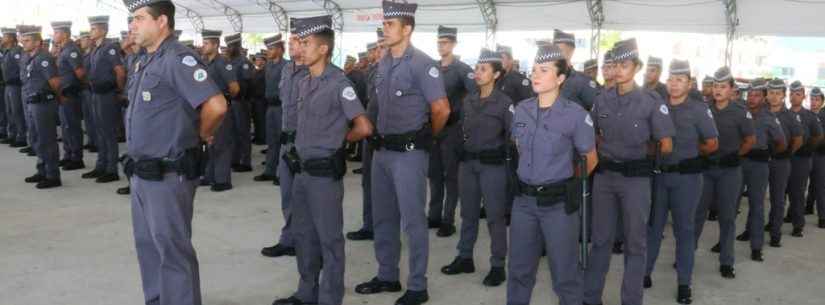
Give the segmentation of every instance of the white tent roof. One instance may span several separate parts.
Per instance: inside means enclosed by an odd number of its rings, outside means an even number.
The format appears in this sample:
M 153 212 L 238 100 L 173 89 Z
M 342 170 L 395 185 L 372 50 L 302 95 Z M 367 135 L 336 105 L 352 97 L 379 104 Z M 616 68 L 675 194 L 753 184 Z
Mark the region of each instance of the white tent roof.
M 739 22 L 736 32 L 743 35 L 796 36 L 825 36 L 819 12 L 825 11 L 825 1 L 819 0 L 595 0 L 589 2 L 601 2 L 605 18 L 602 27 L 609 30 L 629 30 L 708 33 L 726 33 L 728 24 L 725 9 L 725 2 L 736 2 Z M 188 32 L 196 31 L 192 21 L 202 20 L 204 27 L 232 33 L 241 28 L 245 32 L 275 32 L 280 31 L 274 17 L 302 17 L 332 13 L 340 11 L 344 32 L 370 32 L 381 23 L 381 0 L 177 0 L 178 12 L 178 28 Z M 459 27 L 463 32 L 485 32 L 486 24 L 479 3 L 485 3 L 494 5 L 498 22 L 497 31 L 546 30 L 556 28 L 571 30 L 590 29 L 591 24 L 586 0 L 418 0 L 419 8 L 417 15 L 417 25 L 424 31 L 430 31 L 440 24 Z M 275 9 L 275 15 L 270 12 L 271 3 Z

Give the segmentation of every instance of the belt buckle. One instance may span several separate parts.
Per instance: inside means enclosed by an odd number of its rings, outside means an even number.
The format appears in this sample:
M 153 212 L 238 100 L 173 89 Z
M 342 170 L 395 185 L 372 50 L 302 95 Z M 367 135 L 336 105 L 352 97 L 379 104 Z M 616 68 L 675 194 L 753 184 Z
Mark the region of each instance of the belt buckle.
M 413 151 L 415 148 L 415 144 L 414 142 L 410 142 L 405 145 L 405 148 L 407 152 Z

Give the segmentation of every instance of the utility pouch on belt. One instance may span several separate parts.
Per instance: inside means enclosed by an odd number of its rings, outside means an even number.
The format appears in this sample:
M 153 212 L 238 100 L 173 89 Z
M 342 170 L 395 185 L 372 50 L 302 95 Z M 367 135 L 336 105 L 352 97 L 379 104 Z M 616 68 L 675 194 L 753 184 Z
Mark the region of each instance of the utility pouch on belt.
M 285 153 L 282 158 L 287 165 L 290 171 L 290 173 L 294 175 L 301 172 L 301 162 L 300 158 L 297 153 L 296 149 L 293 147 Z
M 573 178 L 565 181 L 566 187 L 565 212 L 569 215 L 579 210 L 582 204 L 583 199 L 582 195 L 584 191 L 583 186 L 579 178 Z
M 347 170 L 346 161 L 346 154 L 345 149 L 341 148 L 335 152 L 332 156 L 325 158 L 310 159 L 303 162 L 301 168 L 305 172 L 310 176 L 321 177 L 327 177 L 332 178 L 335 180 L 339 180 L 343 178 Z

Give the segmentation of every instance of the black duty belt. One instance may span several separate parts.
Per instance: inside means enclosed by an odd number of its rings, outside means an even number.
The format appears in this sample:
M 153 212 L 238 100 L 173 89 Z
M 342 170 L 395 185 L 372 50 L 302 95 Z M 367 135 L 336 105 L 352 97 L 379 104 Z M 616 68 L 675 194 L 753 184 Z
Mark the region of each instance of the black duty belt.
M 136 160 L 128 156 L 121 158 L 124 168 L 124 172 L 128 177 L 137 176 L 142 179 L 152 181 L 162 181 L 166 173 L 176 173 L 184 176 L 188 179 L 195 179 L 199 177 L 203 174 L 203 169 L 206 162 L 204 152 L 199 148 L 187 149 L 182 157 L 176 160 L 172 160 L 164 158 L 155 158 Z
M 748 160 L 758 162 L 767 162 L 771 159 L 771 155 L 769 150 L 767 149 L 753 149 L 745 156 Z
M 345 149 L 340 149 L 331 156 L 324 158 L 307 159 L 301 163 L 301 171 L 311 176 L 332 178 L 336 180 L 342 179 L 347 170 L 345 157 L 346 153 Z
M 484 150 L 479 152 L 475 152 L 463 151 L 461 158 L 461 161 L 466 162 L 466 161 L 479 160 L 482 164 L 497 165 L 502 165 L 507 158 L 507 154 L 504 147 L 488 150 Z
M 6 81 L 5 80 L 5 85 L 8 86 L 22 86 L 22 83 L 20 79 L 11 79 Z
M 706 161 L 708 165 L 708 168 L 731 168 L 740 166 L 741 162 L 741 157 L 735 152 L 718 158 L 707 158 Z
M 678 164 L 668 165 L 664 165 L 660 166 L 660 171 L 664 173 L 669 173 L 692 174 L 700 173 L 707 167 L 704 157 L 696 157 L 688 159 L 681 160 Z
M 620 173 L 626 177 L 650 177 L 653 172 L 653 164 L 652 160 L 645 159 L 620 162 L 604 159 L 600 159 L 598 165 L 599 170 L 606 170 Z
M 538 206 L 552 206 L 559 203 L 564 202 L 568 194 L 568 184 L 570 179 L 567 180 L 551 184 L 539 185 L 534 185 L 528 184 L 520 180 L 518 181 L 520 194 L 527 196 L 536 198 Z
M 423 150 L 428 151 L 431 147 L 433 139 L 430 124 L 425 124 L 425 126 L 416 131 L 395 135 L 380 135 L 374 136 L 369 139 L 369 143 L 377 150 L 384 149 L 399 152 L 407 152 L 417 150 Z

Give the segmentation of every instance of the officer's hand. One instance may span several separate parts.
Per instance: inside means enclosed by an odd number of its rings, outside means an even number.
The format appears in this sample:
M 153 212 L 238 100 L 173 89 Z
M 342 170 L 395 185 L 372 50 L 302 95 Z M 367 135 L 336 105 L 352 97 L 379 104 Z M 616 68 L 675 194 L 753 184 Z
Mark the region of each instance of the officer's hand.
M 212 145 L 214 142 L 214 136 L 209 136 L 205 138 L 204 139 L 204 143 L 205 141 L 207 145 Z

